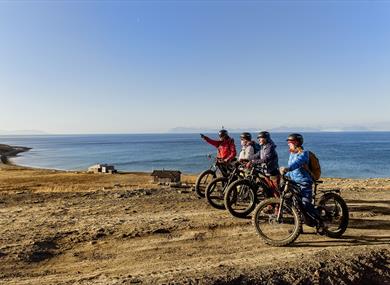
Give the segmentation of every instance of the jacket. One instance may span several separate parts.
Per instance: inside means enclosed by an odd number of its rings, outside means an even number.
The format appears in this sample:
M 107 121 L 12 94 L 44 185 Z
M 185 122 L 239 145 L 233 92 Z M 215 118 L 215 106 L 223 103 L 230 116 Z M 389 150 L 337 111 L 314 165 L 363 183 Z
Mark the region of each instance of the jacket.
M 279 170 L 278 155 L 276 151 L 276 146 L 272 140 L 269 140 L 266 145 L 262 145 L 260 150 L 255 156 L 253 161 L 251 161 L 255 164 L 265 164 L 265 173 L 268 175 L 277 175 L 279 174 Z
M 239 160 L 248 160 L 248 161 L 253 159 L 254 155 L 254 147 L 251 145 L 245 145 L 247 146 L 242 146 L 242 148 L 239 154 Z
M 309 152 L 307 151 L 303 151 L 300 153 L 291 153 L 289 157 L 288 164 L 289 171 L 287 175 L 295 182 L 304 186 L 308 186 L 310 187 L 313 183 L 312 179 L 310 175 L 303 167 L 304 164 L 308 165 L 309 161 Z
M 206 142 L 216 147 L 217 147 L 218 151 L 217 157 L 226 160 L 230 161 L 234 159 L 236 155 L 236 149 L 235 145 L 234 140 L 230 137 L 222 141 L 218 140 L 214 140 L 207 137 L 205 137 Z

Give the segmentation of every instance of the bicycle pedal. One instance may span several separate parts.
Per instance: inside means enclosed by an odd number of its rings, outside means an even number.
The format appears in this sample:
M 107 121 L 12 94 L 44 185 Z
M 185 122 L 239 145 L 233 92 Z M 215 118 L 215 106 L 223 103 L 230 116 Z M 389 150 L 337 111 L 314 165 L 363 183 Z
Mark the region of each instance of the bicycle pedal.
M 325 235 L 325 231 L 323 227 L 316 227 L 316 232 L 317 234 L 322 236 Z

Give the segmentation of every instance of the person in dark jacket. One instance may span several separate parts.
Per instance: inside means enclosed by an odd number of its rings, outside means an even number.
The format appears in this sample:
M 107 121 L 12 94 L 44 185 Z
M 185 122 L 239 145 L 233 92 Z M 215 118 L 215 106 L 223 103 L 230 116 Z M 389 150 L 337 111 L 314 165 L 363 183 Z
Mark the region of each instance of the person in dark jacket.
M 261 149 L 247 165 L 248 168 L 252 165 L 262 165 L 266 175 L 267 184 L 268 183 L 270 187 L 274 192 L 274 196 L 278 196 L 278 192 L 280 179 L 278 157 L 276 150 L 276 146 L 272 140 L 269 132 L 263 131 L 258 134 L 257 138 L 258 138 Z

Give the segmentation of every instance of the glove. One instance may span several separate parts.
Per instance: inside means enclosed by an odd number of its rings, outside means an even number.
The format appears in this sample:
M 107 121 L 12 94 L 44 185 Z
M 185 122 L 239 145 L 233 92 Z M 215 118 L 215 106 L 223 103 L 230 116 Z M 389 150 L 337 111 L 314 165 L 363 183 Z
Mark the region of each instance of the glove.
M 279 170 L 280 174 L 282 175 L 286 174 L 289 170 L 288 167 L 280 167 Z
M 205 139 L 206 136 L 202 134 L 199 135 L 202 137 L 200 138 Z

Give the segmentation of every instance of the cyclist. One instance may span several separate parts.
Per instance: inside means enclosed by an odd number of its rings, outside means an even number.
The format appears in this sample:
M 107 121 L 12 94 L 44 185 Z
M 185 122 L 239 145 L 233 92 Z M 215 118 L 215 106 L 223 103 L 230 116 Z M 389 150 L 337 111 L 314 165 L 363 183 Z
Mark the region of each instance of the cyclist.
M 218 132 L 219 140 L 214 140 L 200 133 L 202 139 L 203 139 L 208 143 L 216 147 L 217 149 L 217 161 L 219 165 L 221 170 L 224 174 L 225 177 L 230 170 L 230 163 L 235 160 L 236 154 L 236 149 L 234 139 L 229 136 L 227 130 L 223 129 Z
M 278 196 L 278 192 L 280 179 L 278 159 L 278 155 L 276 151 L 276 146 L 271 138 L 270 133 L 266 131 L 260 131 L 257 137 L 259 141 L 260 146 L 261 146 L 260 150 L 254 157 L 247 165 L 248 168 L 253 164 L 263 166 L 266 176 L 265 178 L 270 187 L 274 192 L 274 196 Z
M 238 158 L 240 162 L 247 162 L 253 159 L 254 155 L 254 148 L 251 140 L 252 138 L 251 134 L 248 132 L 244 132 L 240 135 L 241 147 L 242 147 L 240 152 L 239 154 L 239 158 Z
M 301 189 L 302 201 L 306 211 L 311 215 L 314 220 L 318 218 L 318 214 L 312 203 L 313 180 L 311 176 L 305 168 L 305 165 L 309 165 L 309 152 L 303 149 L 303 136 L 297 133 L 293 133 L 288 136 L 287 141 L 290 153 L 288 163 L 288 167 L 280 167 L 280 174 L 287 174 L 288 177 L 299 185 Z

